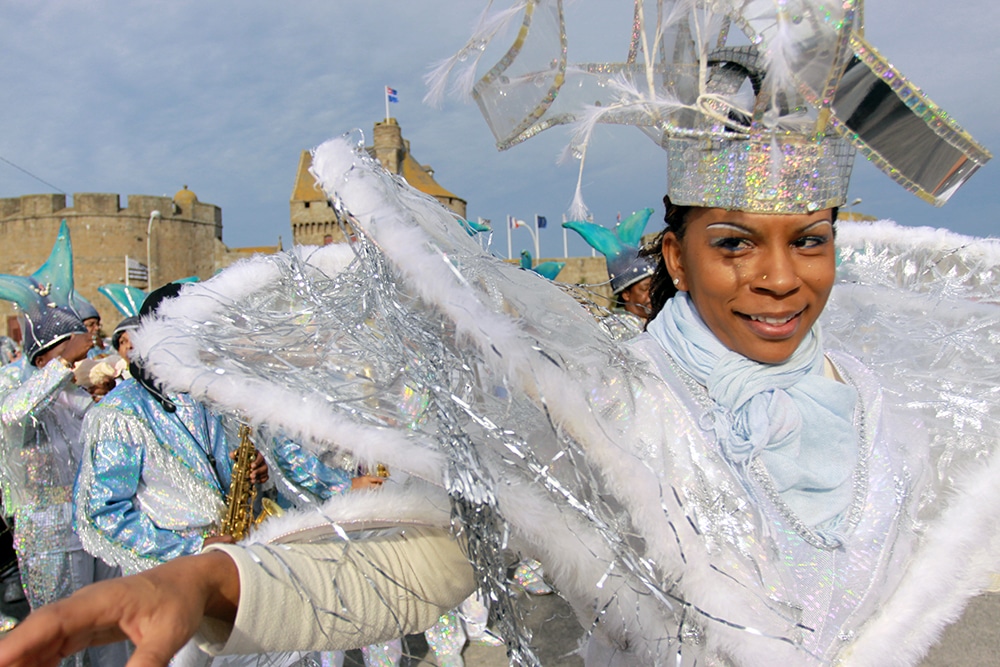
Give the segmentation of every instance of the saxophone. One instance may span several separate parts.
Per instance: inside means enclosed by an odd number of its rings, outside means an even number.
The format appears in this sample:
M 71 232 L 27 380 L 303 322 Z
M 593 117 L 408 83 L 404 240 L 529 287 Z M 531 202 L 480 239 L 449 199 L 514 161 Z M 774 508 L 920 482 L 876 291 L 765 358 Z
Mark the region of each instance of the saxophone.
M 221 524 L 221 533 L 232 537 L 235 541 L 239 541 L 247 535 L 254 524 L 253 507 L 257 492 L 256 485 L 250 481 L 250 472 L 257 455 L 256 448 L 250 437 L 250 426 L 241 423 L 239 430 L 239 445 L 236 451 L 232 470 L 231 481 L 225 509 Z

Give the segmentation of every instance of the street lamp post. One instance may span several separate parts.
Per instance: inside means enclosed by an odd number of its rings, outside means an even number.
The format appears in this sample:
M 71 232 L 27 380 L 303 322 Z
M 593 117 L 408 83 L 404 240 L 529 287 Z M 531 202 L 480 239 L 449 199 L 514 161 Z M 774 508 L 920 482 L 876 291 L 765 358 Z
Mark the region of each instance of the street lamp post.
M 153 274 L 151 258 L 151 233 L 154 220 L 162 218 L 160 210 L 153 210 L 150 215 L 147 226 L 147 236 L 146 241 L 147 249 L 147 291 L 152 291 L 154 283 L 153 282 Z

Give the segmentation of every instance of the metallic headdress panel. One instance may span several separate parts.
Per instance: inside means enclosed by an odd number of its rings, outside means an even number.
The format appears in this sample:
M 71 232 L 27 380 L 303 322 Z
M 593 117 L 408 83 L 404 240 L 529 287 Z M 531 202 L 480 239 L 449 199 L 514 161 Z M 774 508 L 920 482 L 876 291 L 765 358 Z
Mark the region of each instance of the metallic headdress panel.
M 758 212 L 807 212 L 844 203 L 855 149 L 899 183 L 928 202 L 941 206 L 991 155 L 894 68 L 863 37 L 863 0 L 830 3 L 812 0 L 635 0 L 629 54 L 620 62 L 570 64 L 562 0 L 522 0 L 509 9 L 486 16 L 464 49 L 429 76 L 433 96 L 459 62 L 471 61 L 462 75 L 502 150 L 557 124 L 576 124 L 572 153 L 582 158 L 596 123 L 636 125 L 669 152 L 669 196 L 677 204 L 714 206 Z M 489 41 L 517 16 L 522 18 L 517 38 L 500 60 L 472 86 L 474 68 Z
M 617 295 L 634 284 L 653 274 L 655 267 L 648 259 L 639 255 L 641 238 L 649 219 L 653 212 L 653 208 L 645 208 L 632 214 L 616 225 L 613 231 L 599 225 L 583 221 L 569 221 L 562 225 L 579 233 L 588 244 L 605 256 L 613 294 Z
M 25 321 L 24 342 L 25 355 L 30 362 L 44 349 L 75 333 L 87 333 L 81 321 L 86 317 L 93 317 L 96 312 L 86 299 L 76 294 L 74 290 L 72 248 L 67 222 L 63 219 L 55 243 L 47 261 L 29 277 L 0 274 L 0 298 L 16 303 L 23 312 Z

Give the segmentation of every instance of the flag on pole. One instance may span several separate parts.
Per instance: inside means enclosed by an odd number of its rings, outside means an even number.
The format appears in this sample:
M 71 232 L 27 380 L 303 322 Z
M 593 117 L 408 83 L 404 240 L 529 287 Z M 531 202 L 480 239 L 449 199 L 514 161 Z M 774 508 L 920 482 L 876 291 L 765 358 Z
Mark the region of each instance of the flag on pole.
M 541 229 L 547 227 L 547 220 L 545 216 L 539 215 L 536 214 L 536 228 Z
M 133 281 L 149 282 L 149 276 L 148 267 L 133 258 L 126 256 L 126 285 Z
M 527 227 L 527 223 L 525 221 L 512 216 L 508 215 L 508 219 L 509 227 L 512 229 L 520 227 Z
M 389 107 L 390 102 L 395 103 L 399 103 L 397 90 L 386 85 L 384 91 L 385 93 L 385 114 L 386 122 L 388 123 L 390 118 Z

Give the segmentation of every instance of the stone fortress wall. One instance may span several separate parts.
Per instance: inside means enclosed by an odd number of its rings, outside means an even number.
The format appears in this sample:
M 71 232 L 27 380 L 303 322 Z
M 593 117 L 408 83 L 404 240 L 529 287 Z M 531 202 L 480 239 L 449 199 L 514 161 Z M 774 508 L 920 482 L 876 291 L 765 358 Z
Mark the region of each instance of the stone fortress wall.
M 100 311 L 104 333 L 109 333 L 122 317 L 97 288 L 106 283 L 126 283 L 126 256 L 146 265 L 148 243 L 150 282 L 154 287 L 189 275 L 205 279 L 241 258 L 257 253 L 272 253 L 280 249 L 280 236 L 278 246 L 230 249 L 222 241 L 222 208 L 200 201 L 186 185 L 172 197 L 128 194 L 123 208 L 121 195 L 102 193 L 75 193 L 70 200 L 65 194 L 42 194 L 0 199 L 0 273 L 29 276 L 47 260 L 62 220 L 67 219 L 73 246 L 76 289 Z M 417 162 L 395 118 L 375 123 L 372 146 L 366 148 L 390 172 L 402 176 L 411 186 L 433 197 L 457 215 L 466 218 L 467 201 L 437 184 L 432 167 Z M 337 216 L 309 171 L 311 157 L 308 151 L 301 152 L 290 201 L 290 217 L 294 244 L 319 245 L 345 240 Z M 595 297 L 610 297 L 604 257 L 552 258 L 567 263 L 557 281 L 597 286 L 591 289 Z M 0 300 L 0 334 L 13 334 L 17 328 L 14 304 Z M 149 289 L 144 281 L 132 281 L 138 288 Z
M 101 284 L 126 282 L 126 256 L 147 264 L 147 229 L 151 230 L 148 246 L 151 282 L 155 286 L 192 275 L 207 279 L 220 269 L 256 249 L 231 250 L 222 243 L 222 210 L 217 206 L 200 202 L 195 194 L 185 187 L 173 197 L 129 195 L 124 208 L 119 194 L 95 193 L 75 193 L 69 207 L 67 196 L 62 194 L 28 195 L 0 200 L 0 273 L 29 276 L 46 261 L 54 243 L 62 220 L 67 220 L 73 247 L 75 287 L 101 312 L 103 329 L 107 334 L 122 317 L 107 299 L 96 290 Z M 11 333 L 15 308 L 11 303 L 0 300 L 0 321 L 7 325 L 1 333 Z M 132 281 L 137 287 L 148 289 L 144 281 Z

